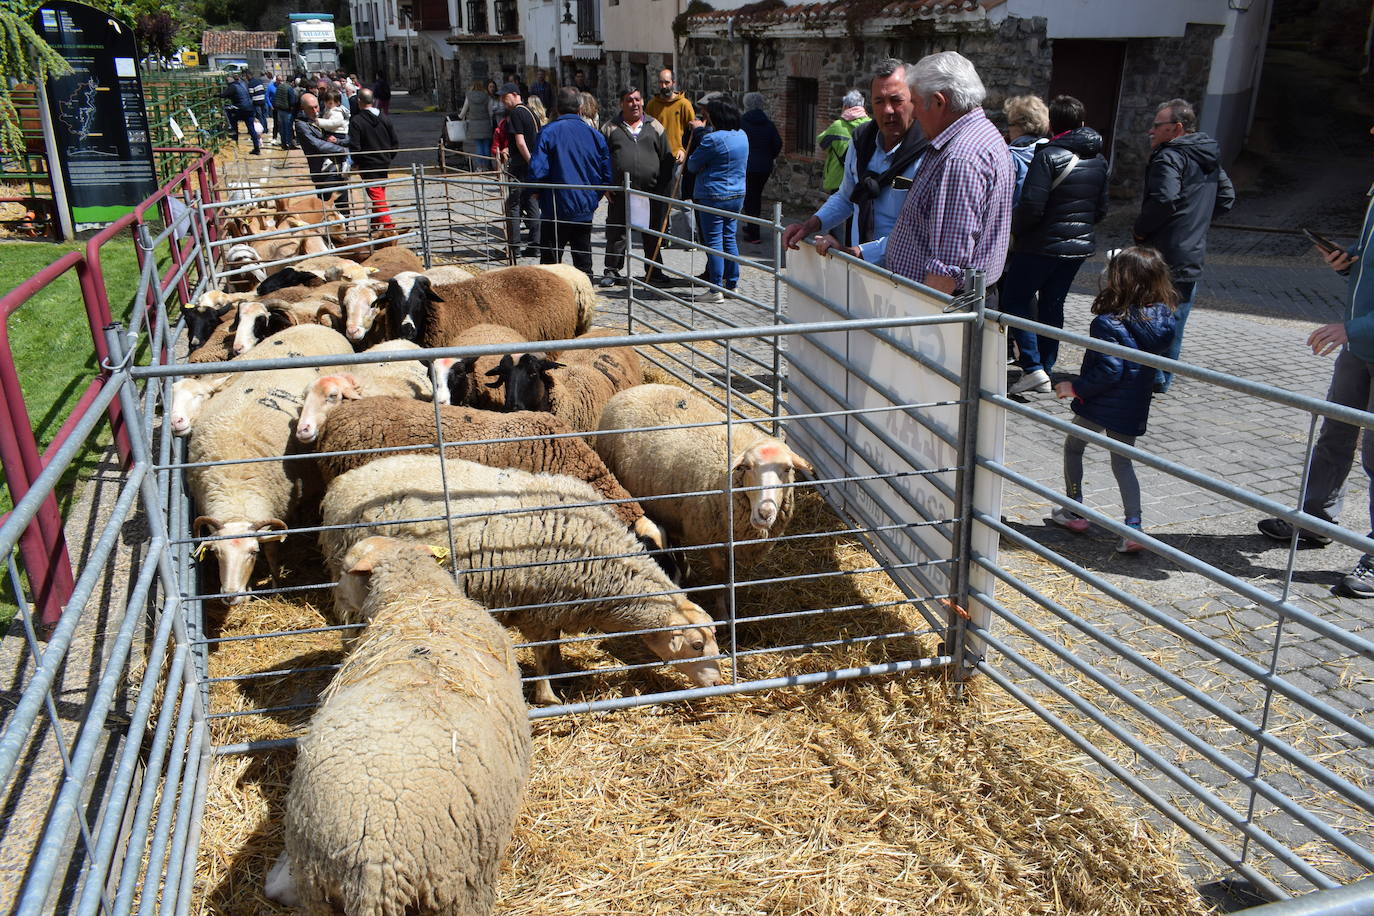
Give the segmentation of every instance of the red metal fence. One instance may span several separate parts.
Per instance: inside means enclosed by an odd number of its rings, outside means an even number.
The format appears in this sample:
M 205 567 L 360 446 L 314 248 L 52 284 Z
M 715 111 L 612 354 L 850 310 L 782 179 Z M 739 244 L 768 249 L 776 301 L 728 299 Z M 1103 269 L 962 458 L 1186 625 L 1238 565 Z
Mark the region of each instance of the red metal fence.
M 134 210 L 90 239 L 83 251 L 70 252 L 0 298 L 0 392 L 6 408 L 0 414 L 0 456 L 13 502 L 18 503 L 44 468 L 51 454 L 66 440 L 75 421 L 97 395 L 108 378 L 108 347 L 102 330 L 113 321 L 101 258 L 106 246 L 130 230 L 141 270 L 147 258 L 160 256 L 138 244 L 139 230 L 159 218 L 166 227 L 175 218 L 171 200 L 212 202 L 218 199 L 218 181 L 212 153 L 188 146 L 155 149 L 160 157 L 178 157 L 186 162 L 179 172 Z M 8 319 L 37 293 L 68 272 L 75 270 L 88 319 L 98 371 L 46 451 L 41 453 L 29 418 L 9 340 Z M 50 494 L 20 542 L 20 549 L 32 596 L 45 628 L 58 620 L 75 584 L 56 497 Z M 182 241 L 175 232 L 167 235 L 168 268 L 155 276 L 163 290 L 174 281 L 178 302 L 186 303 L 199 279 L 194 262 L 199 238 L 190 230 Z M 111 425 L 122 462 L 128 460 L 128 443 L 117 401 L 110 406 Z M 147 289 L 142 308 L 156 308 L 159 290 Z M 214 225 L 207 228 L 213 238 Z

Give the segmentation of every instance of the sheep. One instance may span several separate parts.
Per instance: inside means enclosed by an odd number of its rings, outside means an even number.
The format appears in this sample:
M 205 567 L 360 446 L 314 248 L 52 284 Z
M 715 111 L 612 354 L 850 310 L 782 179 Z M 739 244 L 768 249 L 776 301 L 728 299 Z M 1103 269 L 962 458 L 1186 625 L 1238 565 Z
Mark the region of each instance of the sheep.
M 271 292 L 269 298 L 286 302 L 297 302 L 309 299 L 317 299 L 321 298 L 330 299 L 341 303 L 344 290 L 351 285 L 353 281 L 335 281 L 313 286 L 303 285 L 282 287 Z
M 422 258 L 410 249 L 398 245 L 387 248 L 383 248 L 371 254 L 362 262 L 362 266 L 368 271 L 367 276 L 376 280 L 386 281 L 403 271 L 423 272 L 425 268 Z
M 438 358 L 432 362 L 435 396 L 439 403 L 495 410 L 502 408 L 505 402 L 504 382 L 499 380 L 495 385 L 484 382 L 493 369 L 497 368 L 503 358 L 499 355 L 458 358 Z M 505 325 L 480 324 L 467 329 L 445 342 L 444 346 L 457 347 L 491 344 L 518 344 L 527 342 L 521 335 Z
M 237 326 L 231 348 L 235 356 L 242 353 L 260 341 L 285 328 L 299 324 L 312 323 L 334 328 L 343 325 L 341 309 L 337 302 L 322 296 L 289 302 L 275 299 L 249 300 L 239 303 L 237 315 Z
M 340 574 L 348 548 L 370 535 L 382 533 L 447 545 L 451 529 L 456 563 L 463 568 L 463 587 L 472 598 L 493 609 L 524 608 L 502 612 L 502 621 L 535 643 L 558 639 L 561 632 L 659 630 L 641 637 L 658 658 L 672 663 L 700 687 L 721 683 L 711 616 L 683 595 L 610 512 L 595 503 L 600 497 L 587 483 L 568 477 L 494 468 L 459 459 L 446 459 L 442 471 L 437 456 L 400 455 L 379 459 L 340 476 L 330 484 L 322 504 L 321 547 L 332 574 Z M 561 666 L 557 644 L 535 647 L 536 673 L 535 701 L 544 705 L 558 702 L 547 677 Z
M 229 373 L 215 376 L 182 378 L 172 384 L 172 396 L 169 410 L 171 431 L 174 437 L 184 437 L 189 435 L 197 418 L 210 398 L 225 387 L 232 377 Z
M 247 291 L 269 278 L 257 251 L 248 243 L 239 242 L 229 246 L 225 253 L 223 269 L 227 271 L 242 271 L 226 278 L 225 283 L 235 291 Z
M 321 376 L 313 380 L 304 393 L 304 402 L 296 428 L 295 438 L 302 443 L 313 443 L 323 428 L 327 417 L 341 403 L 379 396 L 392 396 L 408 399 L 431 399 L 432 393 L 428 371 L 422 362 L 407 360 L 350 367 L 344 371 Z M 370 348 L 367 352 L 393 352 L 420 349 L 407 341 L 389 341 Z
M 589 432 L 596 430 L 604 407 L 611 397 L 620 391 L 642 383 L 643 373 L 638 354 L 632 346 L 562 350 L 562 363 L 530 352 L 515 360 L 505 356 L 495 368 L 486 373 L 505 387 L 504 409 L 552 412 L 578 431 Z M 615 332 L 598 330 L 579 338 L 615 336 Z
M 182 310 L 181 317 L 184 321 L 187 332 L 188 354 L 204 346 L 218 326 L 227 322 L 225 317 L 236 308 L 239 302 L 253 298 L 253 292 L 227 292 L 215 289 L 205 291 L 196 301 L 195 305 Z
M 350 339 L 361 340 L 373 329 L 376 318 L 382 314 L 385 302 L 378 308 L 379 296 L 387 292 L 389 281 L 397 276 L 416 271 L 401 271 L 388 279 L 371 278 L 353 283 L 347 292 L 341 295 L 341 301 L 344 305 Z M 441 265 L 422 272 L 432 286 L 465 282 L 475 275 L 462 265 Z
M 286 519 L 308 497 L 316 474 L 308 461 L 268 461 L 253 463 L 188 467 L 186 474 L 200 514 L 192 526 L 198 537 L 202 531 L 235 537 L 207 543 L 218 559 L 222 592 L 245 592 L 262 541 L 281 541 Z M 308 368 L 239 374 L 205 404 L 192 429 L 187 450 L 188 461 L 195 464 L 235 459 L 280 457 L 292 450 L 292 427 L 301 406 L 300 393 L 319 370 Z M 340 334 L 313 324 L 285 329 L 250 350 L 245 358 L 349 354 L 353 349 Z M 247 597 L 239 593 L 227 599 L 229 604 L 241 603 Z
M 300 261 L 277 271 L 258 284 L 256 291 L 260 297 L 283 288 L 293 286 L 318 286 L 329 282 L 362 280 L 368 276 L 366 269 L 357 263 L 335 255 L 321 255 Z
M 478 323 L 503 323 L 532 341 L 567 339 L 587 331 L 595 307 L 555 272 L 535 267 L 515 267 L 489 272 L 460 283 L 434 284 L 428 276 L 405 271 L 389 281 L 386 293 L 389 336 L 417 341 L 428 348 L 436 346 Z
M 335 676 L 298 747 L 295 767 L 285 804 L 285 849 L 269 877 L 268 896 L 289 905 L 301 902 L 311 913 L 392 914 L 485 914 L 493 906 L 502 856 L 511 836 L 529 774 L 531 751 L 530 729 L 513 650 L 503 629 L 481 605 L 469 600 L 423 545 L 378 536 L 358 543 L 344 558 L 335 601 L 350 608 L 348 616 L 371 621 L 364 635 Z
M 767 435 L 746 422 L 734 423 L 728 448 L 723 413 L 703 397 L 673 385 L 639 385 L 616 394 L 605 405 L 593 446 L 617 478 L 635 497 L 668 497 L 651 501 L 654 517 L 682 548 L 729 542 L 724 492 L 678 495 L 734 488 L 733 533 L 736 540 L 751 534 L 757 539 L 735 546 L 736 563 L 751 563 L 761 558 L 773 545 L 767 538 L 783 534 L 792 513 L 794 475 L 797 470 L 812 472 L 812 466 L 780 440 Z M 724 579 L 728 553 L 722 546 L 707 549 L 706 557 L 717 582 Z M 700 423 L 720 424 L 683 429 L 654 429 L 650 428 Z M 607 430 L 642 430 L 609 435 Z

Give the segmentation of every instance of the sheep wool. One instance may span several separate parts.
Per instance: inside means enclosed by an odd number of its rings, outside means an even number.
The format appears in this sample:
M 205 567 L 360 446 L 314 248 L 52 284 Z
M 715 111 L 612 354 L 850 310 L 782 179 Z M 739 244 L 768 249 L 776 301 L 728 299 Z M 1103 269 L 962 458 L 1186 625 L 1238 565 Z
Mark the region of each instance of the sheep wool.
M 616 517 L 596 504 L 599 494 L 584 482 L 567 477 L 488 467 L 467 461 L 426 456 L 401 455 L 378 460 L 340 476 L 331 483 L 322 504 L 321 548 L 332 574 L 338 575 L 349 547 L 368 536 L 380 534 L 447 546 L 450 531 L 465 590 L 473 599 L 502 614 L 500 619 L 531 641 L 555 640 L 563 632 L 616 632 L 663 627 L 678 628 L 642 637 L 661 659 L 672 660 L 702 687 L 720 683 L 710 616 L 682 595 Z M 559 653 L 554 645 L 535 648 L 536 670 L 540 676 L 557 670 Z M 547 678 L 536 682 L 535 698 L 543 703 L 556 701 Z
M 581 437 L 567 436 L 573 430 L 549 414 L 530 412 L 503 413 L 440 405 L 446 455 L 497 468 L 513 468 L 532 473 L 559 474 L 586 482 L 605 500 L 629 500 L 633 499 Z M 371 397 L 343 403 L 332 410 L 317 440 L 321 475 L 327 484 L 347 472 L 383 457 L 375 454 L 328 455 L 323 453 L 389 447 L 428 446 L 424 453 L 437 451 L 433 404 L 395 397 Z M 609 507 L 625 526 L 663 546 L 661 533 L 645 529 L 644 511 L 637 502 L 627 501 Z M 495 439 L 515 439 L 530 436 L 529 441 L 484 441 Z
M 430 303 L 424 346 L 435 347 L 466 329 L 481 323 L 504 324 L 531 341 L 568 339 L 586 331 L 592 318 L 576 291 L 558 274 L 541 268 L 520 266 L 491 271 L 458 283 L 433 284 L 432 289 L 443 301 Z
M 500 361 L 501 355 L 479 357 L 472 361 L 470 369 L 464 373 L 464 385 L 458 386 L 467 390 L 466 398 L 453 406 L 469 406 L 487 410 L 499 410 L 504 402 L 504 384 L 494 388 L 488 387 L 488 372 L 496 367 Z M 523 336 L 507 326 L 492 324 L 479 324 L 460 332 L 444 343 L 443 346 L 456 347 L 498 344 L 516 344 L 528 342 Z M 453 366 L 458 360 L 450 358 L 434 361 L 443 368 Z M 448 371 L 443 378 L 448 382 Z
M 513 649 L 504 630 L 481 605 L 467 598 L 424 546 L 388 538 L 372 538 L 356 546 L 345 560 L 338 595 L 363 593 L 359 614 L 371 623 L 333 680 L 298 747 L 295 769 L 285 805 L 285 853 L 301 903 L 312 913 L 387 914 L 486 914 L 493 905 L 501 859 L 511 835 L 529 773 L 532 740 Z
M 550 370 L 548 374 L 552 383 L 549 389 L 550 411 L 580 432 L 593 432 L 598 428 L 602 412 L 607 402 L 617 393 L 643 382 L 643 369 L 637 352 L 632 345 L 608 348 L 563 350 L 559 353 L 558 360 L 564 368 Z M 596 329 L 577 339 L 618 336 L 620 332 Z
M 410 249 L 400 246 L 388 247 L 369 255 L 362 263 L 368 278 L 375 280 L 388 280 L 403 271 L 425 271 L 425 266 L 422 258 Z

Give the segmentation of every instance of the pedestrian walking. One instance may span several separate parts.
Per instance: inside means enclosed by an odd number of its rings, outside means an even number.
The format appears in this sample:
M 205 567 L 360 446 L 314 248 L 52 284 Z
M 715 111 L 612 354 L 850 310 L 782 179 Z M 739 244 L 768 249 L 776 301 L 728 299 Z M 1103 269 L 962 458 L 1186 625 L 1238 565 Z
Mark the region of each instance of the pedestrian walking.
M 1374 195 L 1370 198 L 1358 240 L 1348 249 L 1333 248 L 1321 252 L 1329 267 L 1349 277 L 1345 320 L 1320 326 L 1306 339 L 1314 354 L 1325 356 L 1337 351 L 1327 398 L 1336 405 L 1374 412 L 1374 268 L 1366 257 L 1374 231 Z M 1301 511 L 1323 521 L 1335 523 L 1341 512 L 1345 486 L 1358 444 L 1363 472 L 1374 482 L 1374 436 L 1354 425 L 1325 418 L 1314 448 L 1306 487 L 1301 498 Z M 1267 518 L 1258 523 L 1259 532 L 1272 539 L 1290 544 L 1296 535 L 1298 546 L 1323 547 L 1331 542 L 1330 536 L 1294 526 L 1282 518 Z M 1337 590 L 1350 598 L 1374 598 L 1374 555 L 1363 554 L 1351 572 L 1342 577 Z M 1370 487 L 1369 501 L 1370 536 L 1374 538 L 1374 486 Z
M 620 93 L 620 113 L 608 119 L 602 130 L 608 146 L 613 184 L 622 185 L 628 174 L 631 188 L 663 195 L 668 193 L 675 162 L 662 125 L 644 113 L 643 95 L 638 87 L 626 86 Z M 616 193 L 609 196 L 604 267 L 600 285 L 608 288 L 620 282 L 632 225 L 636 224 L 632 211 L 632 196 Z M 664 206 L 656 201 L 642 208 L 637 226 L 660 226 Z M 640 232 L 640 241 L 646 260 L 651 259 L 650 248 L 656 248 L 649 235 Z
M 744 207 L 745 177 L 749 150 L 747 137 L 741 127 L 739 110 L 722 96 L 706 103 L 703 115 L 704 125 L 710 128 L 687 159 L 686 168 L 695 175 L 694 200 L 707 207 L 738 213 Z M 706 282 L 711 285 L 694 296 L 697 302 L 718 303 L 723 301 L 723 294 L 717 287 L 733 290 L 738 286 L 739 262 L 720 254 L 738 255 L 737 219 L 699 210 L 698 215 L 707 249 L 706 262 Z
M 1136 243 L 1157 247 L 1169 265 L 1178 295 L 1177 332 L 1166 356 L 1176 360 L 1180 357 L 1185 326 L 1193 304 L 1204 263 L 1207 231 L 1214 214 L 1228 212 L 1235 203 L 1234 186 L 1221 165 L 1220 150 L 1215 140 L 1197 129 L 1196 113 L 1190 103 L 1182 99 L 1173 99 L 1158 106 L 1149 132 L 1152 151 L 1146 170 L 1144 199 L 1133 232 Z M 1172 380 L 1172 373 L 1159 370 L 1156 376 L 1156 392 L 1166 392 Z
M 269 121 L 267 115 L 266 74 L 252 76 L 248 81 L 247 86 L 253 111 L 253 116 L 260 136 L 268 130 Z
M 851 89 L 842 97 L 840 114 L 817 138 L 817 144 L 825 153 L 822 188 L 830 195 L 839 189 L 844 177 L 844 166 L 853 135 L 858 128 L 872 121 L 864 105 L 863 93 L 857 89 Z
M 955 51 L 930 54 L 906 71 L 916 120 L 931 143 L 890 235 L 887 250 L 888 269 L 948 294 L 961 290 L 965 269 L 983 270 L 989 287 L 1000 278 L 1006 258 L 1009 236 L 1014 173 L 1004 140 L 980 107 L 987 92 L 972 63 Z
M 741 118 L 741 127 L 746 135 L 749 150 L 746 168 L 746 182 L 743 212 L 746 216 L 760 217 L 763 191 L 773 171 L 776 160 L 782 149 L 782 139 L 776 127 L 764 109 L 764 96 L 757 92 L 745 93 L 743 100 L 745 111 Z M 747 223 L 743 232 L 743 241 L 756 244 L 761 238 L 759 224 Z
M 584 122 L 579 115 L 581 96 L 575 88 L 568 86 L 559 90 L 556 102 L 558 117 L 541 131 L 529 167 L 529 182 L 559 185 L 609 185 L 611 180 L 609 151 L 604 136 Z M 563 247 L 571 247 L 573 265 L 591 277 L 593 269 L 591 246 L 592 220 L 603 193 L 588 186 L 539 190 L 543 220 L 539 235 L 542 243 L 541 264 L 561 263 Z
M 897 219 L 929 145 L 915 117 L 905 62 L 890 57 L 878 62 L 869 85 L 875 116 L 856 129 L 844 161 L 843 174 L 839 187 L 814 214 L 803 222 L 790 225 L 783 233 L 784 245 L 795 250 L 801 237 L 823 232 L 814 239 L 818 253 L 825 255 L 832 247 L 879 267 L 885 267 L 889 235 Z M 845 240 L 841 244 L 835 232 Z
M 292 84 L 282 77 L 278 77 L 272 105 L 278 139 L 281 149 L 295 149 L 293 124 L 299 94 Z
M 506 137 L 507 151 L 504 159 L 506 170 L 516 183 L 510 190 L 505 205 L 508 233 L 508 244 L 512 252 L 527 256 L 538 256 L 540 237 L 540 208 L 532 188 L 524 185 L 528 175 L 529 163 L 538 140 L 539 127 L 534 115 L 527 106 L 522 103 L 518 85 L 508 81 L 501 87 L 500 92 L 506 111 Z M 523 216 L 526 229 L 523 251 L 520 223 Z
M 491 141 L 493 129 L 488 93 L 482 81 L 478 80 L 472 83 L 458 116 L 465 124 L 466 144 L 470 144 L 471 151 L 477 156 L 486 158 L 491 156 Z
M 1146 247 L 1132 247 L 1121 250 L 1108 264 L 1105 286 L 1092 302 L 1091 338 L 1157 355 L 1164 353 L 1174 335 L 1176 295 L 1167 265 L 1156 250 Z M 1118 356 L 1087 349 L 1079 375 L 1054 385 L 1057 397 L 1072 398 L 1073 425 L 1131 446 L 1146 430 L 1153 390 L 1154 370 Z M 1142 525 L 1140 486 L 1130 458 L 1113 452 L 1109 461 L 1121 495 L 1126 526 L 1140 531 Z M 1082 503 L 1083 459 L 1087 441 L 1070 433 L 1065 438 L 1063 457 L 1066 496 Z M 1049 521 L 1074 533 L 1087 533 L 1091 522 L 1068 508 L 1055 507 Z M 1144 545 L 1130 537 L 1122 537 L 1115 550 L 1127 554 L 1141 551 Z
M 1080 268 L 1095 249 L 1095 225 L 1105 217 L 1108 205 L 1108 165 L 1102 154 L 1102 136 L 1084 124 L 1085 108 L 1074 96 L 1060 95 L 1049 104 L 1050 140 L 1036 149 L 1012 223 L 1013 242 L 1002 281 L 999 303 L 1002 310 L 1061 330 L 1064 325 L 1064 302 Z M 1022 375 L 1009 389 L 1010 393 L 1048 392 L 1059 346 L 1059 339 L 1015 328 L 1010 331 L 1016 346 Z
M 541 68 L 536 70 L 536 79 L 529 89 L 530 97 L 527 101 L 537 97 L 545 111 L 553 110 L 555 106 L 554 90 L 548 81 L 546 69 Z
M 392 94 L 390 85 L 385 73 L 383 72 L 378 75 L 371 88 L 378 107 L 381 113 L 389 116 L 389 112 Z
M 230 74 L 220 96 L 226 100 L 226 115 L 229 125 L 231 140 L 238 142 L 238 125 L 241 121 L 246 125 L 252 144 L 251 155 L 261 155 L 261 147 L 252 100 L 246 83 L 235 76 Z
M 353 161 L 371 205 L 370 225 L 375 229 L 392 230 L 394 226 L 389 211 L 385 186 L 373 184 L 387 179 L 389 167 L 399 148 L 399 141 L 392 122 L 376 106 L 373 91 L 363 87 L 357 94 L 359 110 L 352 116 L 348 147 L 353 151 Z

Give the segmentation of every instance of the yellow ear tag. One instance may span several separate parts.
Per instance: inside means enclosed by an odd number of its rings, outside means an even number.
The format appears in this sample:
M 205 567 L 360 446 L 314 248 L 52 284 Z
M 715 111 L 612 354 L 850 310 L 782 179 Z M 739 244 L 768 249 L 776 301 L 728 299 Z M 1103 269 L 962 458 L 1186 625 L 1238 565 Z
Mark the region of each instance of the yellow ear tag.
M 430 545 L 426 545 L 434 556 L 437 563 L 442 565 L 448 561 L 450 553 L 449 549 L 445 547 Z
M 198 561 L 203 560 L 207 551 L 210 546 L 208 542 L 203 542 L 197 546 L 193 552 L 194 559 Z

